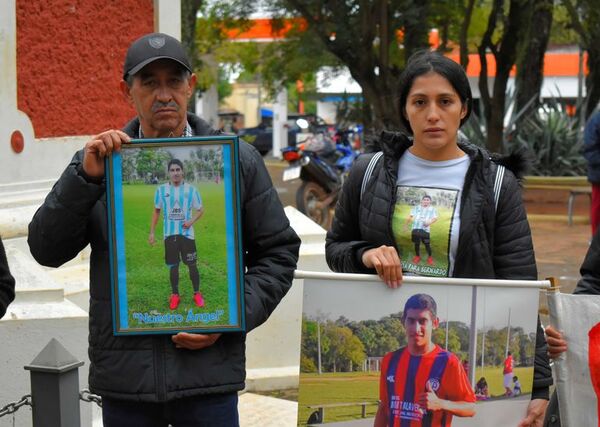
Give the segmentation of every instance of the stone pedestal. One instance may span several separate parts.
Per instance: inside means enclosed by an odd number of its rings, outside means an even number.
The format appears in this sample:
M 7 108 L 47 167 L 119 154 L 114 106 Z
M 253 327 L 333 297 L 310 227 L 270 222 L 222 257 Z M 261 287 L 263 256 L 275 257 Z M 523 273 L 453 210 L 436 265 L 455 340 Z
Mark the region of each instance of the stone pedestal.
M 301 326 L 303 291 L 303 281 L 295 279 L 288 293 L 265 323 L 248 334 L 246 354 L 247 360 L 247 374 L 246 389 L 252 391 L 259 391 L 292 388 L 298 387 L 300 354 Z M 286 206 L 285 211 L 292 226 L 302 240 L 298 269 L 302 270 L 323 271 L 330 271 L 325 262 L 325 230 L 291 206 Z

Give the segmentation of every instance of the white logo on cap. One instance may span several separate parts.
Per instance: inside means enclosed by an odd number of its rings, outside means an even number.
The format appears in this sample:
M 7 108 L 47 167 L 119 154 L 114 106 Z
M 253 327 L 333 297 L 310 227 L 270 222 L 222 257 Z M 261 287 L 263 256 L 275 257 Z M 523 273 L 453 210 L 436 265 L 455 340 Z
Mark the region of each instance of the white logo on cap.
M 165 38 L 163 37 L 157 36 L 149 39 L 149 43 L 153 48 L 158 49 L 162 48 L 165 44 Z

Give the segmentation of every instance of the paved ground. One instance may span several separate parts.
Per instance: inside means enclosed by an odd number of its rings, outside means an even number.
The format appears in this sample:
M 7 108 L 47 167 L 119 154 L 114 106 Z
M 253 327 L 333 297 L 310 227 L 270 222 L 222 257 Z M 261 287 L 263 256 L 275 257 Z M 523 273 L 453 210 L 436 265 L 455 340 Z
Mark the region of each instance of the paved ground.
M 291 401 L 249 393 L 243 393 L 239 398 L 240 427 L 293 427 L 297 425 L 297 404 Z
M 558 199 L 552 195 L 531 192 L 524 196 L 531 226 L 538 266 L 539 278 L 554 277 L 562 292 L 571 293 L 579 276 L 579 268 L 589 245 L 590 235 L 590 227 L 586 222 L 589 205 L 588 200 L 576 200 L 575 209 L 575 225 L 567 226 L 566 207 L 566 195 L 561 195 Z M 291 427 L 296 425 L 296 404 L 285 400 L 245 393 L 240 396 L 240 415 L 242 427 Z M 285 183 L 280 178 L 286 163 L 269 158 L 267 165 L 275 185 L 284 205 L 295 205 L 295 193 L 299 182 Z M 545 319 L 546 308 L 545 295 L 540 295 L 540 310 L 543 323 Z

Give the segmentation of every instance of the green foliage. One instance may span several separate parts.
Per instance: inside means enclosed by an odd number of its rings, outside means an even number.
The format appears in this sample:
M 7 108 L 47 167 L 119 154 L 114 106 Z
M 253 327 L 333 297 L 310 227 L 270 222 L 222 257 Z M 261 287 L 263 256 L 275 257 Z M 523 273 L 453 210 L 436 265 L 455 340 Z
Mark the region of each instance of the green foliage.
M 562 105 L 555 99 L 543 104 L 537 109 L 526 113 L 529 103 L 520 111 L 514 111 L 514 92 L 509 92 L 505 108 L 504 147 L 504 152 L 524 151 L 532 160 L 530 174 L 540 176 L 577 176 L 586 174 L 586 164 L 581 152 L 582 146 L 579 116 L 572 117 L 568 115 Z M 484 147 L 487 137 L 487 126 L 483 115 L 472 114 L 461 130 L 471 143 Z
M 333 403 L 372 402 L 367 408 L 367 417 L 373 418 L 377 410 L 377 405 L 379 381 L 379 372 L 359 373 L 347 373 L 325 374 L 320 375 L 314 374 L 300 374 L 299 401 L 298 426 L 307 426 L 306 422 L 309 416 L 315 409 L 308 408 L 309 405 L 313 405 Z M 327 422 L 343 421 L 361 418 L 361 405 L 325 409 Z
M 532 175 L 547 176 L 577 176 L 586 174 L 586 163 L 581 153 L 582 145 L 579 127 L 577 118 L 570 117 L 557 102 L 541 106 L 540 110 L 525 118 L 518 130 L 508 142 L 508 149 L 513 150 L 519 148 L 524 148 L 535 158 L 531 171 Z
M 319 375 L 315 374 L 301 374 L 298 399 L 298 426 L 305 426 L 309 415 L 316 409 L 308 408 L 309 405 L 361 402 L 374 402 L 367 406 L 367 418 L 373 418 L 377 410 L 377 401 L 379 397 L 379 372 L 372 372 L 360 373 L 354 372 L 352 373 L 332 373 Z M 476 367 L 476 378 L 485 377 L 492 397 L 502 396 L 504 392 L 502 366 L 494 366 Z M 358 404 L 354 406 L 348 406 L 326 409 L 326 422 L 340 422 L 361 419 L 361 408 Z M 532 388 L 533 374 L 533 367 L 516 367 L 513 372 L 520 380 L 524 394 L 530 393 Z
M 303 373 L 314 373 L 318 371 L 317 367 L 313 360 L 309 357 L 304 354 L 301 354 L 300 367 L 300 372 Z
M 448 332 L 448 345 L 447 350 L 457 355 L 457 356 L 461 360 L 468 356 L 468 352 L 463 351 L 461 344 L 461 339 L 458 332 L 455 327 L 449 325 Z M 445 348 L 446 338 L 446 322 L 440 324 L 439 328 L 433 331 L 432 338 L 433 342 L 437 344 L 443 348 Z M 450 322 L 455 324 L 458 322 Z
M 381 357 L 390 352 L 406 346 L 407 342 L 405 330 L 401 322 L 401 312 L 378 320 L 368 320 L 354 322 L 342 317 L 335 321 L 319 321 L 303 318 L 302 329 L 301 354 L 312 362 L 316 369 L 318 357 L 317 331 L 320 327 L 322 372 L 350 371 L 359 369 L 366 357 Z M 512 327 L 509 348 L 517 364 L 524 366 L 532 366 L 535 346 L 535 333 L 527 335 L 521 327 Z M 508 328 L 486 329 L 485 338 L 485 364 L 494 366 L 502 364 L 506 348 L 506 339 Z M 461 322 L 451 321 L 448 328 L 448 349 L 463 360 L 468 358 L 470 334 L 469 326 Z M 433 342 L 446 349 L 446 324 L 442 323 L 433 333 Z M 306 359 L 302 372 L 311 372 L 312 366 Z M 476 360 L 481 361 L 481 346 L 478 346 Z
M 122 169 L 123 181 L 128 182 L 141 182 L 148 181 L 150 177 L 157 176 L 159 180 L 164 180 L 167 176 L 167 163 L 173 156 L 165 150 L 159 148 L 155 150 L 124 150 L 122 153 Z
M 558 2 L 553 11 L 553 21 L 551 30 L 550 43 L 556 45 L 575 45 L 579 43 L 580 39 L 576 31 L 573 30 L 571 19 L 567 11 L 562 3 Z

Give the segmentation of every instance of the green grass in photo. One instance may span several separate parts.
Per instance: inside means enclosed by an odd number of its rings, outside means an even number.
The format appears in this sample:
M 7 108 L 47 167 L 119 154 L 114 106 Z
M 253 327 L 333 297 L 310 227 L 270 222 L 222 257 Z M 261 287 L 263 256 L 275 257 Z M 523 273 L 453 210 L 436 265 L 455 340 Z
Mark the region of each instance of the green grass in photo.
M 142 327 L 146 328 L 179 326 L 183 327 L 206 326 L 229 323 L 228 302 L 227 265 L 225 210 L 225 197 L 222 183 L 202 182 L 195 184 L 200 192 L 205 210 L 204 214 L 194 225 L 200 277 L 200 289 L 205 301 L 205 307 L 199 308 L 192 302 L 193 290 L 187 266 L 181 262 L 179 266 L 179 292 L 181 299 L 179 307 L 174 311 L 169 310 L 169 298 L 171 294 L 169 272 L 164 259 L 163 224 L 163 211 L 160 216 L 155 232 L 156 242 L 152 247 L 148 241 L 151 219 L 154 208 L 154 196 L 157 185 L 127 184 L 123 186 L 125 240 L 125 251 L 127 271 L 127 288 L 129 324 L 132 328 Z M 168 323 L 155 323 L 141 324 L 132 318 L 132 313 L 165 314 L 179 314 L 183 316 L 184 323 L 175 325 Z M 222 310 L 222 315 L 218 320 L 205 323 L 185 323 L 190 310 L 195 314 L 212 313 Z
M 484 366 L 483 371 L 480 366 L 475 369 L 475 383 L 482 377 L 485 377 L 488 387 L 489 392 L 491 397 L 500 397 L 504 395 L 505 391 L 503 384 L 503 366 Z M 522 394 L 526 394 L 531 393 L 532 389 L 533 375 L 533 367 L 517 367 L 513 369 L 513 376 L 517 376 L 521 384 Z M 511 382 L 511 390 L 513 385 Z
M 299 410 L 298 417 L 298 426 L 306 426 L 309 415 L 317 409 L 308 407 L 324 404 L 351 403 L 373 402 L 367 408 L 367 418 L 373 418 L 377 410 L 377 401 L 379 397 L 379 372 L 345 372 L 343 373 L 324 373 L 320 375 L 311 373 L 301 373 L 298 401 Z M 361 405 L 348 406 L 325 408 L 325 423 L 343 421 L 361 418 Z
M 301 373 L 298 398 L 298 426 L 306 426 L 309 415 L 320 405 L 355 403 L 357 405 L 336 407 L 325 407 L 325 423 L 361 419 L 361 402 L 372 402 L 367 408 L 366 418 L 373 418 L 377 410 L 377 402 L 379 398 L 379 372 L 344 372 L 342 373 L 324 373 L 320 375 L 313 373 Z M 476 381 L 483 375 L 486 379 L 491 398 L 502 398 L 504 392 L 502 366 L 485 366 L 482 370 L 479 366 L 475 371 Z M 514 369 L 513 375 L 518 376 L 524 394 L 532 393 L 533 367 L 518 367 Z
M 448 268 L 448 246 L 450 234 L 450 228 L 452 216 L 452 209 L 445 207 L 436 207 L 438 214 L 438 220 L 430 226 L 430 236 L 432 255 L 435 263 L 433 267 L 434 269 L 444 275 Z M 411 239 L 411 224 L 406 225 L 406 221 L 410 214 L 412 207 L 407 205 L 396 205 L 392 221 L 396 241 L 402 250 L 402 259 L 409 263 L 412 263 L 412 258 L 416 255 L 413 243 Z M 424 244 L 421 242 L 420 249 L 421 262 L 418 267 L 430 269 L 431 267 L 426 264 L 427 252 Z M 426 271 L 420 271 L 417 273 L 432 275 Z M 398 230 L 404 230 L 400 234 Z

